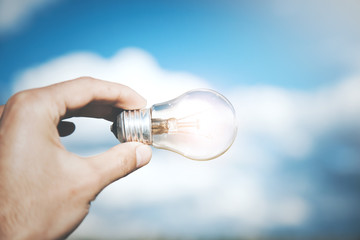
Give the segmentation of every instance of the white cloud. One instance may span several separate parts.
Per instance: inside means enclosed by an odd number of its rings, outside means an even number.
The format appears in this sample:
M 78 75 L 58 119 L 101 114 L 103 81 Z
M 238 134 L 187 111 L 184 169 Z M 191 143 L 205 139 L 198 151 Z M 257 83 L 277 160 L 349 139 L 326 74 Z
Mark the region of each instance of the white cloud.
M 335 0 L 297 0 L 291 1 L 274 0 L 273 3 L 274 10 L 279 14 L 284 16 L 295 17 L 300 18 L 304 20 L 314 22 L 314 27 L 325 26 L 327 30 L 331 31 L 346 27 L 346 29 L 341 29 L 345 31 L 349 28 L 353 29 L 357 28 L 357 23 L 360 18 L 358 13 L 360 9 L 360 5 L 359 1 L 355 0 L 341 0 L 343 1 Z M 306 16 L 307 18 L 303 17 Z
M 94 54 L 86 52 L 69 54 L 53 60 L 40 66 L 29 69 L 20 74 L 19 78 L 14 87 L 14 91 L 18 91 L 27 88 L 44 86 L 50 84 L 83 76 L 90 76 L 101 79 L 105 79 L 109 81 L 118 82 L 131 87 L 144 96 L 152 104 L 163 101 L 169 100 L 185 92 L 194 88 L 209 87 L 209 84 L 202 79 L 193 75 L 183 72 L 172 72 L 161 69 L 153 58 L 147 53 L 139 49 L 133 48 L 129 48 L 121 51 L 109 59 L 104 59 Z
M 279 146 L 281 153 L 291 157 L 300 159 L 307 156 L 312 150 L 313 143 L 320 135 L 337 128 L 344 126 L 359 126 L 360 114 L 360 77 L 354 77 L 345 80 L 336 85 L 311 92 L 303 92 L 291 91 L 267 86 L 259 87 L 240 87 L 232 92 L 234 101 L 239 117 L 239 135 L 248 137 L 250 139 L 254 136 L 260 136 Z
M 360 37 L 360 29 L 358 25 L 360 21 L 360 2 L 357 0 L 297 0 L 291 1 L 275 0 L 271 2 L 271 9 L 285 22 L 289 22 L 299 35 L 303 35 L 307 42 L 311 41 L 311 44 L 306 45 L 305 51 L 310 51 L 314 50 L 319 53 L 316 57 L 322 62 L 328 63 L 329 61 L 334 63 L 338 66 L 344 67 L 352 72 L 360 73 L 360 57 L 358 53 L 360 49 L 360 44 L 358 40 Z M 315 49 L 309 49 L 312 45 Z
M 59 0 L 0 0 L 0 33 L 12 31 L 16 31 L 27 20 L 35 13 L 41 8 Z
M 310 92 L 300 92 L 266 86 L 245 87 L 241 86 L 225 90 L 224 95 L 228 97 L 236 109 L 239 126 L 238 137 L 232 147 L 224 156 L 210 162 L 196 162 L 163 150 L 154 150 L 153 160 L 150 165 L 113 184 L 103 191 L 93 205 L 91 213 L 73 236 L 99 236 L 126 237 L 152 236 L 181 233 L 182 229 L 186 228 L 188 233 L 201 235 L 210 231 L 222 231 L 215 226 L 223 221 L 230 221 L 233 227 L 231 233 L 252 235 L 277 226 L 298 226 L 304 223 L 311 215 L 309 204 L 299 193 L 272 194 L 269 190 L 269 177 L 274 177 L 275 171 L 284 159 L 304 159 L 312 152 L 314 145 L 321 135 L 345 124 L 359 126 L 360 114 L 360 77 L 354 77 L 333 86 Z M 170 99 L 190 89 L 202 87 L 212 87 L 205 80 L 188 73 L 167 71 L 161 68 L 149 54 L 139 49 L 124 49 L 108 60 L 90 53 L 75 53 L 60 57 L 49 62 L 26 70 L 19 75 L 14 86 L 14 91 L 33 87 L 37 87 L 85 75 L 122 83 L 133 88 L 145 97 L 150 104 Z M 78 128 L 74 135 L 63 139 L 66 147 L 82 146 L 81 154 L 87 155 L 103 150 L 117 142 L 108 129 L 109 124 L 101 120 L 78 119 Z M 84 150 L 88 143 L 92 146 L 92 151 Z M 139 232 L 140 227 L 145 231 Z M 98 144 L 102 146 L 93 148 Z

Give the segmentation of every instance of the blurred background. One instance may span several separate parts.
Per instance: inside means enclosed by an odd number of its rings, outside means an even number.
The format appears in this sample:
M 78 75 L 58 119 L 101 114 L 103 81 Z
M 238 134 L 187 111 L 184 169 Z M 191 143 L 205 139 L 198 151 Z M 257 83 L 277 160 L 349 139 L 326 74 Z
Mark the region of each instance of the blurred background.
M 11 95 L 20 90 L 46 85 L 82 76 L 91 76 L 128 85 L 146 98 L 149 105 L 171 99 L 190 89 L 205 87 L 219 91 L 233 103 L 238 118 L 238 136 L 229 151 L 215 160 L 204 162 L 193 161 L 166 150 L 153 149 L 153 158 L 149 165 L 114 183 L 104 190 L 92 204 L 90 214 L 69 239 L 360 239 L 360 2 L 356 0 L 297 0 L 291 1 L 181 0 L 130 0 L 0 0 L 0 104 L 4 104 Z M 87 157 L 102 152 L 118 143 L 109 130 L 110 123 L 105 120 L 79 118 L 73 119 L 77 126 L 75 133 L 62 139 L 67 149 Z

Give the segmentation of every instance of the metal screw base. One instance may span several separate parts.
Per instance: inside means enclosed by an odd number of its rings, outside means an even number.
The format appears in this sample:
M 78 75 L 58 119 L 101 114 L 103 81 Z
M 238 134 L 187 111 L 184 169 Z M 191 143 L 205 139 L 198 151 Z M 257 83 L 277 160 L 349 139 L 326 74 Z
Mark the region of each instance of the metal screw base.
M 150 109 L 141 109 L 139 110 L 125 110 L 118 115 L 116 120 L 112 126 L 111 129 L 120 142 L 141 142 L 145 144 L 152 144 L 151 123 L 151 113 Z

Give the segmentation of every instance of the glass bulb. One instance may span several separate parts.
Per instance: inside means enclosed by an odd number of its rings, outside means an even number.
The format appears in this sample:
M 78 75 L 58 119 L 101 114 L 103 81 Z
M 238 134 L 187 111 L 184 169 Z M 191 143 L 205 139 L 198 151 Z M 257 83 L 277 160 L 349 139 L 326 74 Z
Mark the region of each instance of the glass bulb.
M 194 160 L 209 160 L 219 156 L 225 152 L 232 144 L 236 136 L 237 129 L 236 124 L 235 110 L 229 101 L 222 95 L 214 91 L 206 89 L 200 89 L 187 92 L 173 100 L 153 105 L 150 109 L 130 110 L 125 110 L 118 115 L 116 120 L 112 126 L 112 130 L 120 142 L 138 141 L 146 144 L 150 144 L 155 147 L 172 151 Z

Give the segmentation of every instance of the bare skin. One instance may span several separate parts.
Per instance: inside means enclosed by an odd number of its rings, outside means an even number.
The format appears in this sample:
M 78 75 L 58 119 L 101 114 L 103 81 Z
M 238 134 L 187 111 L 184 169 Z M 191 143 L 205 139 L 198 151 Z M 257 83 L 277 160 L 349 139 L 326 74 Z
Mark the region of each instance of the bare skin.
M 130 143 L 120 144 L 99 155 L 91 157 L 81 157 L 67 151 L 60 141 L 60 136 L 70 135 L 74 130 L 74 124 L 61 120 L 74 116 L 79 116 L 103 118 L 111 121 L 120 109 L 137 109 L 145 106 L 146 101 L 133 90 L 122 85 L 89 78 L 81 78 L 42 88 L 24 91 L 12 96 L 4 106 L 0 106 L 0 239 L 54 239 L 65 238 L 79 225 L 88 213 L 90 204 L 104 187 L 148 163 L 151 157 L 151 150 L 148 146 L 138 143 Z

